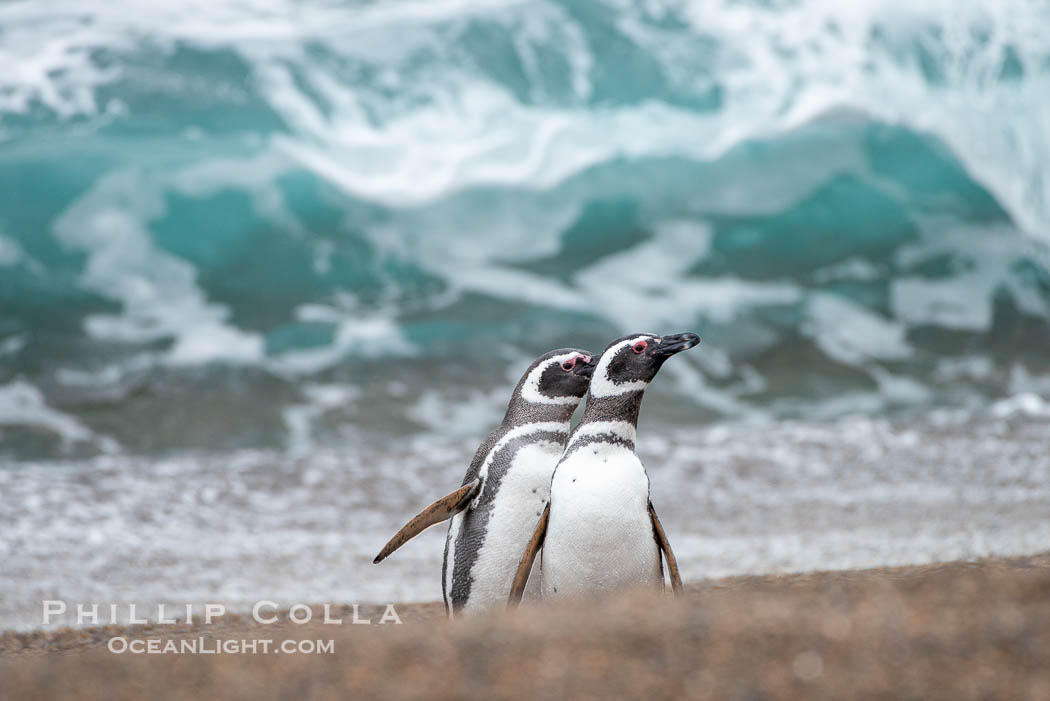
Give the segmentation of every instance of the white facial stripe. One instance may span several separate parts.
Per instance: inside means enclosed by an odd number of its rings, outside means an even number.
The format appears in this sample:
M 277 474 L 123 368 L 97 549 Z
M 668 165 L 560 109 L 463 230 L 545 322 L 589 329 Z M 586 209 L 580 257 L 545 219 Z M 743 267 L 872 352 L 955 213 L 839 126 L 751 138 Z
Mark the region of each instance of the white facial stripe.
M 600 434 L 611 434 L 618 438 L 632 442 L 636 441 L 637 430 L 635 426 L 629 422 L 623 421 L 596 421 L 580 425 L 566 449 L 566 450 L 583 438 Z
M 601 357 L 595 370 L 590 385 L 590 396 L 597 398 L 617 395 L 639 390 L 643 390 L 647 387 L 648 383 L 644 381 L 637 381 L 617 384 L 608 377 L 608 367 L 611 361 L 622 348 L 633 345 L 639 341 L 659 342 L 653 334 L 643 334 L 623 341 L 605 351 Z
M 568 432 L 569 422 L 537 422 L 520 425 L 509 431 L 492 446 L 479 470 L 479 476 L 482 481 L 477 495 L 471 504 L 471 508 L 475 508 L 479 502 L 486 485 L 489 468 L 495 457 L 507 444 L 516 439 L 536 432 Z
M 552 357 L 547 361 L 539 365 L 530 372 L 522 388 L 521 395 L 524 400 L 531 403 L 545 404 L 564 405 L 579 403 L 580 397 L 549 397 L 540 392 L 539 385 L 543 372 L 553 365 L 558 365 L 571 359 L 584 357 L 579 353 L 573 352 Z

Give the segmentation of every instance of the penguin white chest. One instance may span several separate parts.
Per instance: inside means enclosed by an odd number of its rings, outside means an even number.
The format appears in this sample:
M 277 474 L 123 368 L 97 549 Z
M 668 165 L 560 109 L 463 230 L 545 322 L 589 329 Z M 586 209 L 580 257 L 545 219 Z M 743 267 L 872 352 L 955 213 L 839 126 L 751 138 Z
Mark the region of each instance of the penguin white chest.
M 464 608 L 474 610 L 494 604 L 505 605 L 517 565 L 548 500 L 552 473 L 562 451 L 562 445 L 551 441 L 541 441 L 525 445 L 517 450 L 510 465 L 499 481 L 498 489 L 491 498 L 488 522 L 483 542 L 471 571 L 472 583 L 469 601 Z
M 659 550 L 655 540 L 648 509 L 649 479 L 640 461 L 632 450 L 613 443 L 592 443 L 575 450 L 557 467 L 551 487 L 551 512 L 542 553 L 542 595 L 571 594 L 650 583 L 662 583 Z

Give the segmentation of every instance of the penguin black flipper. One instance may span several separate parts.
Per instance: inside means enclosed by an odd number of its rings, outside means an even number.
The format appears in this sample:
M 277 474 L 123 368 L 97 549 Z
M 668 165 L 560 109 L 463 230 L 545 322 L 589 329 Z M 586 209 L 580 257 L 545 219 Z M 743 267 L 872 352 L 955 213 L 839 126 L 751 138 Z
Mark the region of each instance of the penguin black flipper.
M 649 512 L 652 523 L 654 536 L 666 560 L 672 588 L 675 596 L 680 596 L 683 590 L 683 586 L 677 562 L 669 542 L 654 508 L 650 500 L 649 505 Z
M 542 547 L 546 534 L 550 511 L 549 501 L 538 522 L 535 530 L 519 562 L 508 598 L 508 608 L 516 607 L 520 602 L 524 593 L 536 555 Z
M 477 495 L 482 480 L 477 478 L 452 493 L 432 503 L 402 527 L 389 541 L 375 558 L 372 563 L 378 564 L 401 546 L 430 526 L 447 520 L 466 508 Z

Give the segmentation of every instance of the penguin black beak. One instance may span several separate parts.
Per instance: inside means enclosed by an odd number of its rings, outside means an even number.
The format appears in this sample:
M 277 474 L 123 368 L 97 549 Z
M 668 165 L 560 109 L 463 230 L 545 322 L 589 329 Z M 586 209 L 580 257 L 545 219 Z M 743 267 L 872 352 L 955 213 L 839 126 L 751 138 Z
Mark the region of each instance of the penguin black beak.
M 691 348 L 699 344 L 701 340 L 699 336 L 693 333 L 683 333 L 674 335 L 666 335 L 661 337 L 661 342 L 651 351 L 651 355 L 658 358 L 666 358 L 677 353 Z
M 581 361 L 577 362 L 573 370 L 573 374 L 586 378 L 591 378 L 598 362 L 598 357 L 593 355 L 585 362 Z

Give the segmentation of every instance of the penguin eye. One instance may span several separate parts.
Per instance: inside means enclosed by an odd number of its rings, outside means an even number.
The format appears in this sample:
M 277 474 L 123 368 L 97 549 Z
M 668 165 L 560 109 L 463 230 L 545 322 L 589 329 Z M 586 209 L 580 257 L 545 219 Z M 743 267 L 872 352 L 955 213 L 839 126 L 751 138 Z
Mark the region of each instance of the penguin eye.
M 632 349 L 635 354 L 640 354 L 645 351 L 648 345 L 646 341 L 638 341 L 633 345 Z
M 566 361 L 561 364 L 562 369 L 566 372 L 570 371 L 574 368 L 576 361 L 575 357 L 571 359 Z

